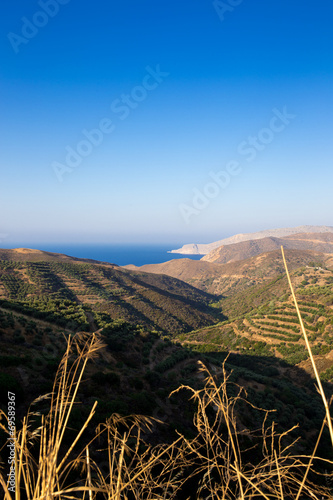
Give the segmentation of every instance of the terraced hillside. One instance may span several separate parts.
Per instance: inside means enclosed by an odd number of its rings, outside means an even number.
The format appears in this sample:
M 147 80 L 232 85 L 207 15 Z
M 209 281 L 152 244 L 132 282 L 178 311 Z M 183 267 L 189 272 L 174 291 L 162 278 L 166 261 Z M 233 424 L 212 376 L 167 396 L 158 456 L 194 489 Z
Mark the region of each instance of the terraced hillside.
M 287 279 L 282 275 L 263 286 L 255 287 L 247 297 L 244 291 L 235 296 L 220 302 L 229 320 L 208 328 L 203 329 L 184 335 L 179 335 L 178 339 L 195 350 L 201 352 L 219 352 L 230 351 L 246 354 L 272 356 L 282 359 L 293 365 L 303 362 L 302 367 L 311 373 L 311 365 L 307 362 L 308 356 L 295 309 L 291 299 Z M 317 357 L 319 370 L 324 381 L 333 380 L 333 274 L 332 270 L 308 266 L 297 270 L 291 273 L 292 278 L 306 330 L 314 353 Z
M 209 305 L 213 297 L 181 281 L 174 278 L 124 270 L 117 266 L 73 261 L 21 261 L 0 260 L 0 307 L 27 313 L 37 319 L 56 319 L 62 327 L 69 321 L 77 321 L 79 328 L 93 330 L 112 319 L 121 319 L 165 332 L 187 331 L 197 327 L 214 323 L 219 315 L 218 311 Z

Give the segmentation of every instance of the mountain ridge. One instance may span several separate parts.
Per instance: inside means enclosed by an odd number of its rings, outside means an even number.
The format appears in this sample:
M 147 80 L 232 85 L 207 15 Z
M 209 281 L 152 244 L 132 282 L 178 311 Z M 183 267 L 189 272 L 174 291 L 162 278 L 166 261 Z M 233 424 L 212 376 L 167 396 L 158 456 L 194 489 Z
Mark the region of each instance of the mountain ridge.
M 211 251 L 223 245 L 233 244 L 251 240 L 259 239 L 267 237 L 283 237 L 299 233 L 311 233 L 320 232 L 322 233 L 333 232 L 333 226 L 319 226 L 303 225 L 292 228 L 282 228 L 272 229 L 251 233 L 242 233 L 220 240 L 206 244 L 186 244 L 179 249 L 171 250 L 169 253 L 185 254 L 198 255 L 198 254 L 205 255 Z
M 117 265 L 112 263 L 86 258 L 80 258 L 67 255 L 62 253 L 52 252 L 36 249 L 25 248 L 3 249 L 0 248 L 0 260 L 8 261 L 23 262 L 29 261 L 32 262 L 38 262 L 42 261 L 47 262 L 62 262 L 89 263 L 98 264 L 115 267 L 120 267 Z
M 259 239 L 250 240 L 238 243 L 221 246 L 204 256 L 201 260 L 210 262 L 223 264 L 245 259 L 268 251 L 279 250 L 282 245 L 285 249 L 306 250 L 315 251 L 323 253 L 333 253 L 333 233 L 299 233 L 282 238 L 272 237 L 267 237 Z

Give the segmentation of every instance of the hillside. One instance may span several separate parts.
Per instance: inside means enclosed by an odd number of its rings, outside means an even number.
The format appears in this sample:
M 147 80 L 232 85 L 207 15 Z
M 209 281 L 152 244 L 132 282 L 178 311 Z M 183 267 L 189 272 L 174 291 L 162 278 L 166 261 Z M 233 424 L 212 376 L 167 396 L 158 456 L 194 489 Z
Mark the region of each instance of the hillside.
M 229 319 L 215 326 L 198 330 L 178 337 L 185 345 L 191 346 L 198 352 L 232 351 L 240 354 L 253 353 L 260 353 L 282 359 L 293 365 L 298 364 L 308 372 L 312 373 L 294 305 L 292 301 L 288 283 L 284 273 L 264 283 L 253 287 L 248 291 L 241 291 L 221 300 L 220 305 Z M 333 270 L 310 266 L 304 266 L 291 272 L 292 281 L 299 304 L 304 323 L 309 336 L 313 351 L 318 361 L 318 369 L 324 380 L 333 380 L 332 362 L 333 358 Z
M 240 234 L 211 243 L 207 244 L 187 244 L 179 249 L 171 250 L 170 253 L 187 254 L 200 254 L 205 255 L 221 246 L 238 243 L 246 241 L 260 239 L 268 237 L 283 237 L 299 233 L 322 233 L 333 232 L 333 227 L 329 226 L 315 226 L 306 225 L 293 228 L 272 229 L 256 232 L 254 233 Z
M 201 260 L 209 262 L 223 264 L 245 259 L 268 251 L 279 250 L 282 246 L 286 249 L 309 250 L 325 253 L 333 253 L 333 233 L 305 233 L 288 236 L 284 238 L 268 237 L 260 239 L 256 239 L 234 244 L 225 245 L 218 248 L 205 255 Z
M 271 278 L 284 272 L 284 269 L 280 250 L 275 250 L 239 261 L 226 264 L 219 264 L 201 260 L 197 261 L 189 259 L 179 259 L 173 260 L 160 264 L 146 265 L 136 269 L 142 271 L 151 273 L 164 274 L 180 279 L 197 288 L 208 293 L 218 295 L 230 295 L 243 290 L 248 290 L 253 286 L 264 283 Z M 291 270 L 314 261 L 327 262 L 331 256 L 319 252 L 296 250 L 285 250 Z
M 49 314 L 63 326 L 68 322 L 74 322 L 80 328 L 93 330 L 110 319 L 121 319 L 167 333 L 173 333 L 177 331 L 187 331 L 197 327 L 214 323 L 220 314 L 208 304 L 215 298 L 175 278 L 127 270 L 108 264 L 89 262 L 60 255 L 47 253 L 48 261 L 39 259 L 46 257 L 44 253 L 32 252 L 3 251 L 2 256 L 8 258 L 0 260 L 0 299 L 3 307 L 14 307 L 12 303 L 17 303 L 16 309 L 28 310 L 33 317 L 45 317 Z
M 134 269 L 141 272 L 145 272 L 155 274 L 162 274 L 183 280 L 188 283 L 193 283 L 198 289 L 204 289 L 202 283 L 204 283 L 220 277 L 222 269 L 220 265 L 200 260 L 198 261 L 185 258 L 183 259 L 175 259 L 159 264 L 148 264 L 140 267 L 132 266 L 123 266 L 127 269 Z

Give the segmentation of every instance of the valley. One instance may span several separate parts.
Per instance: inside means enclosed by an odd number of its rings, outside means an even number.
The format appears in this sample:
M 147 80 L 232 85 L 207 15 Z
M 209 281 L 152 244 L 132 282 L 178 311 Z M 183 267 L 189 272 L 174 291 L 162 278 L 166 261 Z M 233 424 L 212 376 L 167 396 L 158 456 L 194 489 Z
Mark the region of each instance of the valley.
M 87 364 L 85 379 L 77 395 L 82 405 L 73 409 L 69 426 L 79 430 L 95 401 L 99 402 L 92 423 L 96 425 L 113 415 L 143 414 L 158 419 L 148 439 L 149 443 L 172 442 L 180 433 L 188 439 L 194 439 L 196 430 L 193 424 L 194 406 L 185 390 L 169 395 L 181 385 L 199 391 L 204 381 L 201 362 L 207 368 L 218 383 L 222 383 L 227 372 L 230 395 L 234 395 L 237 387 L 242 387 L 253 410 L 237 409 L 237 418 L 242 428 L 259 428 L 263 409 L 275 412 L 266 414 L 267 425 L 274 424 L 280 433 L 295 425 L 290 438 L 300 439 L 294 450 L 305 454 L 315 445 L 316 435 L 313 430 L 321 426 L 324 410 L 315 386 L 314 376 L 298 321 L 284 269 L 280 250 L 265 251 L 252 256 L 253 245 L 248 245 L 250 256 L 238 260 L 239 248 L 234 249 L 234 261 L 226 263 L 213 262 L 206 258 L 199 261 L 180 259 L 154 265 L 120 267 L 113 264 L 26 249 L 0 251 L 0 393 L 4 401 L 8 390 L 16 393 L 18 418 L 22 419 L 31 401 L 50 391 L 69 338 L 80 334 L 88 338 L 95 332 L 100 335 L 101 347 L 93 360 Z M 292 281 L 319 373 L 328 398 L 333 393 L 333 257 L 331 253 L 308 249 L 287 248 L 285 252 Z M 323 456 L 332 457 L 326 429 L 319 450 Z M 318 244 L 331 245 L 331 235 L 321 236 Z M 310 240 L 305 234 L 292 241 Z M 42 413 L 47 407 L 42 398 L 40 404 Z

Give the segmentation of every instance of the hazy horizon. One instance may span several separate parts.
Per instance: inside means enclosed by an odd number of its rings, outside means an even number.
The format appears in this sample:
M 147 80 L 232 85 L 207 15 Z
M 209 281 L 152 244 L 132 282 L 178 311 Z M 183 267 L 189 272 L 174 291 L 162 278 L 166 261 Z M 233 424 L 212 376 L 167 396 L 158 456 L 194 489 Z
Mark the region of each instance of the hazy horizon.
M 68 247 L 79 248 L 80 246 L 88 248 L 109 247 L 119 248 L 124 247 L 140 247 L 144 248 L 148 247 L 159 248 L 163 247 L 171 251 L 179 248 L 187 244 L 208 244 L 240 234 L 250 234 L 263 231 L 263 228 L 258 230 L 248 231 L 240 233 L 235 233 L 223 235 L 219 235 L 209 240 L 203 241 L 199 239 L 194 241 L 184 241 L 181 239 L 172 239 L 156 241 L 157 240 L 145 240 L 137 241 L 129 240 L 117 241 L 87 240 L 82 239 L 78 241 L 68 240 L 32 240 L 26 239 L 13 241 L 9 240 L 5 237 L 0 240 L 0 248 L 28 248 L 42 250 L 48 248 L 57 247 L 61 249 L 61 246 Z M 285 229 L 283 228 L 275 228 L 265 228 L 264 230 Z M 327 225 L 333 228 L 333 226 Z

